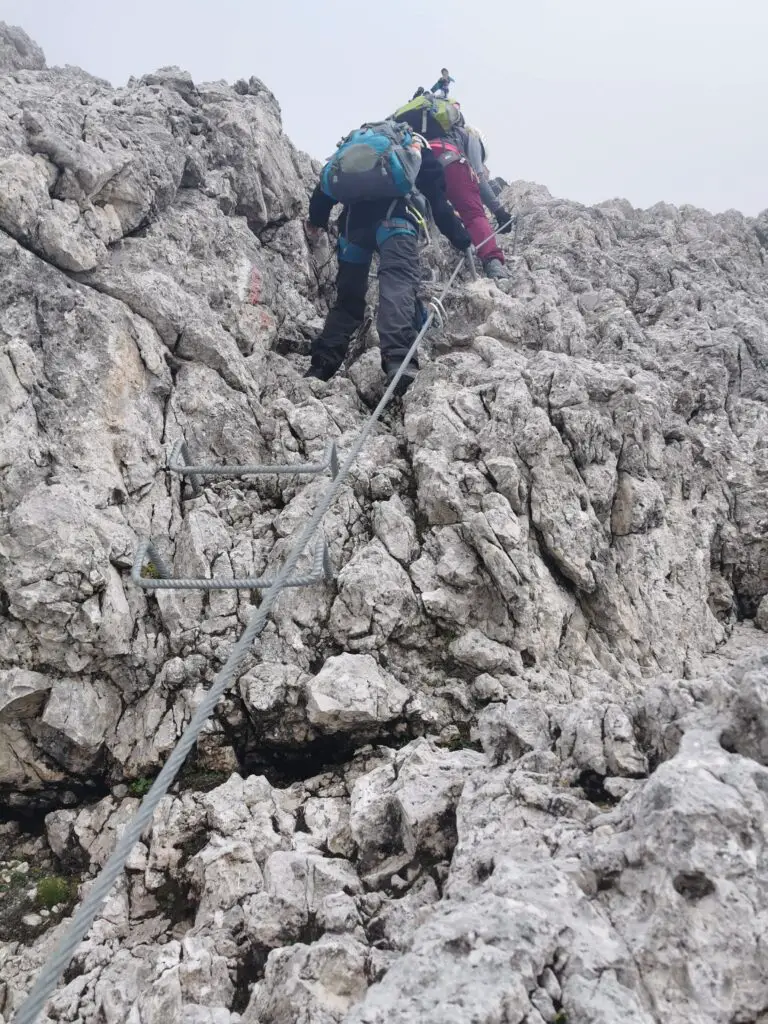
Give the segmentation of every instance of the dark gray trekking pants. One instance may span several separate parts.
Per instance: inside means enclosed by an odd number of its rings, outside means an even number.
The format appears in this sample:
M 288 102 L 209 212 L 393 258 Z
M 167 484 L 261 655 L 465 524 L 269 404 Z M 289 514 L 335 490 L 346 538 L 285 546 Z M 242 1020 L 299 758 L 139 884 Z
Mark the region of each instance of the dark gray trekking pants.
M 312 344 L 312 365 L 334 372 L 341 366 L 353 333 L 361 324 L 364 318 L 369 272 L 374 250 L 379 251 L 379 306 L 377 319 L 382 365 L 401 362 L 407 353 L 421 325 L 417 297 L 420 275 L 417 231 L 411 221 L 405 218 L 394 217 L 339 238 L 338 255 L 337 298 L 327 317 L 322 331 Z M 411 365 L 418 365 L 414 358 Z

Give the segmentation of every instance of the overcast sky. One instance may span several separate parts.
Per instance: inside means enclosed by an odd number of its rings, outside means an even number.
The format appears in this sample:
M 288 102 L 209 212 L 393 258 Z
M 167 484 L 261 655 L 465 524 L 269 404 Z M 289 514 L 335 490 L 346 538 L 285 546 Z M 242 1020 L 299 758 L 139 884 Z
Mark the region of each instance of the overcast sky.
M 340 135 L 366 120 L 379 119 L 410 98 L 417 85 L 430 86 L 445 65 L 457 81 L 453 89 L 468 119 L 487 134 L 492 174 L 541 182 L 557 195 L 589 203 L 621 195 L 642 208 L 661 200 L 699 205 L 714 211 L 736 208 L 752 215 L 768 206 L 768 0 L 323 0 L 48 0 L 0 0 L 0 20 L 22 26 L 45 50 L 49 64 L 77 64 L 117 85 L 162 65 L 176 64 L 190 71 L 196 81 L 259 76 L 276 95 L 282 107 L 285 129 L 297 145 L 319 158 L 329 155 Z

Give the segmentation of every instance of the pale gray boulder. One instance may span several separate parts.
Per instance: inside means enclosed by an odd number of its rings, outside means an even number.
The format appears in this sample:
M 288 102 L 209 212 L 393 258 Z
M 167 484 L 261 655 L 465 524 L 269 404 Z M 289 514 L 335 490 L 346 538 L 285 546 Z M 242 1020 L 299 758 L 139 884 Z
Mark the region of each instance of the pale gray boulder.
M 344 654 L 328 660 L 318 674 L 306 682 L 307 711 L 310 723 L 324 733 L 349 732 L 376 725 L 385 725 L 402 717 L 409 695 L 408 690 L 380 668 L 372 656 Z

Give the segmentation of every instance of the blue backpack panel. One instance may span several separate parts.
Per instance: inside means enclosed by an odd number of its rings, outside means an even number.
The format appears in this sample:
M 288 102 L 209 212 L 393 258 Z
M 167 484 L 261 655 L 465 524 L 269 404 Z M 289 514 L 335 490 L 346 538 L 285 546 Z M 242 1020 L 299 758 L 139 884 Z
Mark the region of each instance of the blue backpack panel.
M 414 188 L 421 164 L 421 147 L 409 126 L 389 121 L 367 124 L 349 134 L 340 144 L 323 169 L 320 181 L 323 192 L 336 201 L 346 205 L 366 200 L 393 199 L 408 195 Z

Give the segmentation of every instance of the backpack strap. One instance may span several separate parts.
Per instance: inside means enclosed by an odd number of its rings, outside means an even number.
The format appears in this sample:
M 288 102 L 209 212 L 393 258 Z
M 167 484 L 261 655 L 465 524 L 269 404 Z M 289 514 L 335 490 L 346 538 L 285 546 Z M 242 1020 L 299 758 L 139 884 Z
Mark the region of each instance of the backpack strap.
M 457 162 L 467 162 L 461 150 L 458 146 L 444 138 L 433 140 L 430 141 L 430 148 L 440 162 L 445 166 Z
M 430 141 L 429 146 L 433 151 L 438 150 L 451 152 L 460 156 L 463 154 L 460 146 L 445 137 L 441 137 Z

